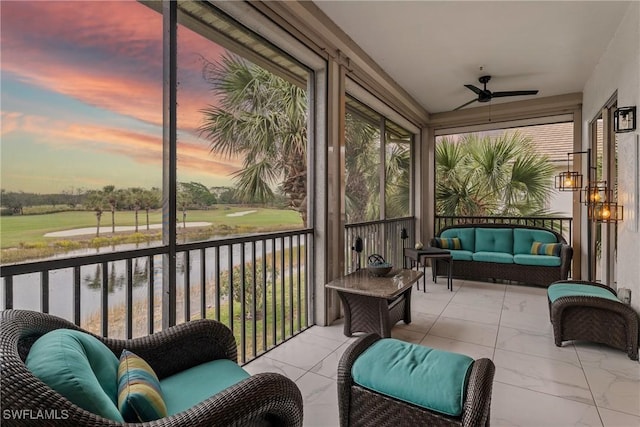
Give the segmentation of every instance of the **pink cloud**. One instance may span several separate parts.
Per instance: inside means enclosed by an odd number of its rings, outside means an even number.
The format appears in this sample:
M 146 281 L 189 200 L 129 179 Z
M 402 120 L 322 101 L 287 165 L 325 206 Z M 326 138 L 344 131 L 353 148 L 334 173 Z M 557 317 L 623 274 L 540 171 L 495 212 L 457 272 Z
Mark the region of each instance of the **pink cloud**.
M 11 73 L 24 82 L 74 98 L 88 104 L 158 125 L 162 122 L 162 19 L 160 14 L 137 2 L 4 2 L 2 6 L 2 38 L 3 52 L 2 71 Z M 200 54 L 215 60 L 224 49 L 184 27 L 179 28 L 179 128 L 194 133 L 201 121 L 200 108 L 216 103 L 202 77 Z
M 83 150 L 123 155 L 139 163 L 159 165 L 162 161 L 162 136 L 149 134 L 133 130 L 111 128 L 111 127 L 71 123 L 39 116 L 21 116 L 19 120 L 15 122 L 15 129 L 29 133 L 37 137 L 38 142 L 47 144 L 58 150 L 73 149 L 74 151 Z M 225 159 L 210 153 L 208 148 L 196 140 L 187 136 L 178 141 L 178 167 L 200 172 L 211 176 L 228 178 L 230 174 L 241 168 L 241 161 L 237 159 Z M 15 114 L 6 114 L 11 117 Z

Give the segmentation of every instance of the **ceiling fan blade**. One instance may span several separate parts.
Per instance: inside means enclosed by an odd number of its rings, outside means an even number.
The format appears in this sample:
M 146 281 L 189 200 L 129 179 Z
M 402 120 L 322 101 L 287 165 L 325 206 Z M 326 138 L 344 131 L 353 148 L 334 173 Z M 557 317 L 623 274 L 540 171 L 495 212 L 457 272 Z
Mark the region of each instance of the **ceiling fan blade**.
M 471 90 L 475 93 L 479 95 L 482 91 L 482 90 L 473 85 L 465 84 L 464 86 Z
M 511 96 L 532 95 L 536 95 L 538 92 L 538 90 L 526 90 L 524 91 L 510 91 L 494 92 L 492 93 L 492 97 L 507 97 Z
M 453 111 L 458 110 L 474 102 L 479 101 L 476 99 L 474 99 L 454 109 Z

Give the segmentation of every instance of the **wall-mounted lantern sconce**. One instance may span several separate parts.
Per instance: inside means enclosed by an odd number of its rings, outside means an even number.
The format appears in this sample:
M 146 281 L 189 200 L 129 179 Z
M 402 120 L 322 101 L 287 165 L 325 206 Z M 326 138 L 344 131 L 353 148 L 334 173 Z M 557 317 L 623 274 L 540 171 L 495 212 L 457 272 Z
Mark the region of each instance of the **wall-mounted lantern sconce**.
M 620 107 L 615 110 L 614 115 L 614 131 L 617 133 L 630 132 L 636 130 L 636 106 L 631 106 L 629 107 Z
M 613 198 L 612 191 L 608 187 L 606 181 L 596 181 L 592 182 L 588 182 L 581 193 L 582 204 L 583 203 L 588 206 L 589 205 L 604 202 Z
M 601 203 L 596 203 L 589 206 L 588 215 L 591 220 L 596 222 L 603 223 L 615 223 L 623 220 L 623 206 L 619 205 L 614 202 L 605 202 Z
M 555 177 L 555 188 L 561 191 L 579 191 L 582 187 L 582 181 L 583 177 L 581 173 L 570 171 L 570 156 L 576 153 L 567 153 L 567 171 L 562 172 Z

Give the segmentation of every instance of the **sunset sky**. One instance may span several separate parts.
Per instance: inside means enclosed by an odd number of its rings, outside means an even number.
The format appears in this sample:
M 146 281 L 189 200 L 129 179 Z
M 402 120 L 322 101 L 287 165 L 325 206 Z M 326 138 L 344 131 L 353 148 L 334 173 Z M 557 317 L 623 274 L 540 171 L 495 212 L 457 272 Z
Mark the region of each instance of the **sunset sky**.
M 0 5 L 1 83 L 1 187 L 9 191 L 51 193 L 76 188 L 93 189 L 112 184 L 118 187 L 160 187 L 162 178 L 162 16 L 136 1 L 46 1 L 1 1 Z M 224 49 L 183 27 L 179 27 L 178 38 L 179 87 L 178 92 L 178 181 L 198 181 L 208 186 L 231 185 L 230 173 L 238 169 L 242 161 L 219 158 L 209 152 L 208 143 L 198 136 L 197 130 L 202 118 L 201 109 L 215 103 L 208 84 L 202 79 L 202 57 L 215 62 Z

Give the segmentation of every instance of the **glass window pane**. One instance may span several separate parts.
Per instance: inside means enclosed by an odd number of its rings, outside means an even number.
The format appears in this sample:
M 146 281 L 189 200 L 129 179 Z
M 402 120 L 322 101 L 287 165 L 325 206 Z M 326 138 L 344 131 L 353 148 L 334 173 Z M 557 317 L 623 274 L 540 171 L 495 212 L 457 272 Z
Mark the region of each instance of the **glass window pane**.
M 308 96 L 306 87 L 307 71 L 301 79 L 301 66 L 282 54 L 276 58 L 273 48 L 257 49 L 266 44 L 226 18 L 209 8 L 198 19 L 184 12 L 179 15 L 178 40 L 178 200 L 178 242 L 205 240 L 252 233 L 298 229 L 307 224 L 307 154 Z M 280 72 L 282 62 L 290 63 L 296 74 Z M 240 39 L 246 46 L 241 49 L 227 38 Z M 203 29 L 197 20 L 205 21 L 216 28 Z M 195 6 L 184 3 L 183 7 Z
M 150 226 L 161 222 L 159 190 L 162 180 L 162 16 L 140 2 L 2 2 L 2 35 L 2 151 L 1 168 L 3 215 L 1 219 L 2 263 L 18 262 L 55 256 L 72 257 L 91 253 L 122 250 L 141 245 L 155 245 L 160 243 L 160 231 Z
M 345 179 L 346 223 L 354 223 L 380 219 L 380 121 L 376 123 L 370 120 L 370 115 L 363 114 L 362 110 L 367 108 L 358 103 L 360 111 L 353 108 L 348 108 L 346 116 L 345 137 Z M 377 113 L 371 112 L 374 117 Z

